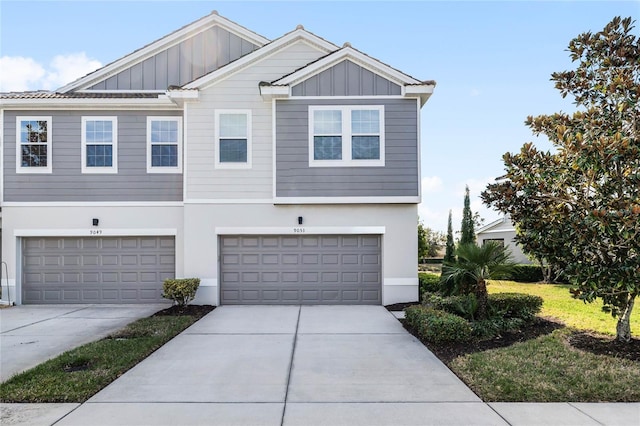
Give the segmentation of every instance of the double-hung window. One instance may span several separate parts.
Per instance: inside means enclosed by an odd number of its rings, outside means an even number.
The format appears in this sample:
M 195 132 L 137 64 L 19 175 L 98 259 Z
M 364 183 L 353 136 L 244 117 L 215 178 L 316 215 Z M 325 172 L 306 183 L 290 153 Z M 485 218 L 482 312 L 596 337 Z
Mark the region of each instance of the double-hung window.
M 16 173 L 52 173 L 52 117 L 30 117 L 18 116 L 16 120 Z
M 82 173 L 117 173 L 117 117 L 82 117 L 82 128 L 81 149 L 82 163 L 81 161 Z
M 384 166 L 384 106 L 357 106 L 309 106 L 309 165 L 313 167 L 356 166 Z
M 147 173 L 182 173 L 182 121 L 180 117 L 147 117 Z
M 216 168 L 251 168 L 251 112 L 247 110 L 217 110 L 215 113 L 215 124 Z

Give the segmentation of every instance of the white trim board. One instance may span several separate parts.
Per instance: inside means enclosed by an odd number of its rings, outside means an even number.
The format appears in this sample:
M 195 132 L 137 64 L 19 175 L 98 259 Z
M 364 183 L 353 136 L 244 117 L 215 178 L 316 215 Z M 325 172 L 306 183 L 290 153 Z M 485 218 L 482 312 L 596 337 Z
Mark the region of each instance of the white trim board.
M 420 201 L 420 197 L 416 196 L 384 196 L 380 197 L 366 196 L 361 197 L 355 196 L 346 196 L 344 197 L 276 197 L 271 201 L 275 204 L 418 204 Z
M 96 228 L 74 229 L 16 229 L 13 233 L 15 237 L 88 237 L 97 238 L 109 236 L 177 236 L 177 228 L 171 228 L 145 229 L 137 228 L 127 229 L 105 228 L 94 227 Z
M 346 234 L 365 234 L 382 235 L 386 233 L 386 226 L 320 226 L 308 227 L 301 225 L 294 227 L 215 227 L 213 232 L 217 235 L 298 235 L 302 236 L 307 235 L 327 235 L 331 234 L 335 235 Z
M 102 202 L 96 202 L 84 201 L 82 202 L 4 202 L 2 207 L 181 207 L 185 204 L 181 201 L 155 202 L 156 201 L 144 202 L 120 202 L 116 201 Z
M 419 281 L 418 278 L 384 278 L 383 276 L 383 281 L 382 285 L 385 286 L 415 286 L 419 285 Z

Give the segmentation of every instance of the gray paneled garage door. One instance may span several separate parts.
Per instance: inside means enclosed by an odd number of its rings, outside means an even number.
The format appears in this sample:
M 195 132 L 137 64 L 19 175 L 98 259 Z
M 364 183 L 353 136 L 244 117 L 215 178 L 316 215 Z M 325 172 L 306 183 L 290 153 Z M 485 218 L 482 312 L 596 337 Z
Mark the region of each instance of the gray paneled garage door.
M 381 243 L 379 235 L 340 235 L 272 236 L 220 236 L 221 304 L 381 304 Z
M 165 300 L 161 296 L 163 279 L 175 277 L 175 244 L 174 237 L 105 237 L 23 238 L 22 243 L 23 266 L 22 277 L 22 287 L 23 303 L 36 304 L 75 303 L 154 303 Z

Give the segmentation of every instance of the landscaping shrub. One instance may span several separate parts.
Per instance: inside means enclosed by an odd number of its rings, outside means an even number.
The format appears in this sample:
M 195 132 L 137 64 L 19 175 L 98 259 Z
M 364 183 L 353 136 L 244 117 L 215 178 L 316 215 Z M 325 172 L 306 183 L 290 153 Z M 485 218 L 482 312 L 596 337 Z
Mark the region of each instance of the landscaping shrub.
M 423 301 L 422 297 L 424 292 L 434 293 L 438 291 L 439 287 L 440 276 L 436 274 L 426 273 L 418 273 L 419 285 L 419 291 L 420 301 Z
M 470 340 L 472 331 L 469 322 L 459 316 L 440 310 L 418 305 L 414 305 L 405 309 L 405 319 L 410 326 L 415 329 L 419 337 L 429 342 L 435 343 L 454 342 L 465 342 Z
M 544 300 L 538 296 L 521 293 L 495 293 L 489 295 L 489 304 L 492 317 L 517 318 L 527 321 L 532 320 L 536 314 L 540 312 Z
M 469 294 L 454 296 L 442 296 L 439 294 L 425 293 L 423 302 L 426 306 L 460 316 L 468 320 L 474 320 L 476 312 L 478 307 L 477 300 L 473 294 Z
M 182 306 L 187 306 L 195 297 L 195 295 L 200 283 L 200 278 L 185 278 L 183 279 L 166 279 L 163 284 L 163 292 L 162 296 L 167 299 L 173 300 L 175 305 Z
M 515 266 L 511 274 L 511 280 L 518 282 L 539 282 L 544 280 L 543 271 L 539 265 L 527 264 L 520 264 Z
M 471 322 L 472 335 L 480 340 L 487 339 L 491 339 L 499 335 L 504 332 L 520 330 L 525 324 L 525 320 L 518 318 L 513 318 L 496 317 L 485 320 Z

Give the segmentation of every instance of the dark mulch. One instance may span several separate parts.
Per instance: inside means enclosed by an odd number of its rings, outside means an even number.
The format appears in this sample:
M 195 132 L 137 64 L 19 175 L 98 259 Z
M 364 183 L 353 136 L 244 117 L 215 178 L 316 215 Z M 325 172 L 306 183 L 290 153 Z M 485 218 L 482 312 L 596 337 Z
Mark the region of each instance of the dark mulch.
M 496 348 L 506 347 L 516 343 L 525 341 L 549 334 L 555 330 L 564 327 L 563 324 L 547 319 L 538 317 L 533 323 L 520 330 L 512 332 L 506 332 L 492 339 L 480 340 L 474 340 L 470 342 L 462 343 L 448 343 L 436 344 L 429 342 L 422 341 L 438 358 L 446 364 L 448 364 L 457 357 L 468 354 Z M 416 333 L 403 322 L 406 329 L 417 337 Z
M 633 361 L 640 362 L 640 339 L 634 338 L 628 343 L 618 341 L 613 337 L 609 337 L 581 331 L 572 334 L 569 339 L 569 342 L 573 347 L 599 355 L 605 355 L 615 357 L 628 359 Z
M 209 305 L 192 305 L 182 306 L 175 305 L 160 311 L 156 312 L 153 316 L 178 316 L 187 315 L 192 316 L 198 319 L 203 317 L 215 309 L 215 306 Z
M 421 303 L 419 302 L 409 302 L 405 303 L 399 303 L 388 305 L 385 306 L 386 309 L 390 311 L 402 311 L 406 308 L 411 306 L 418 305 Z

